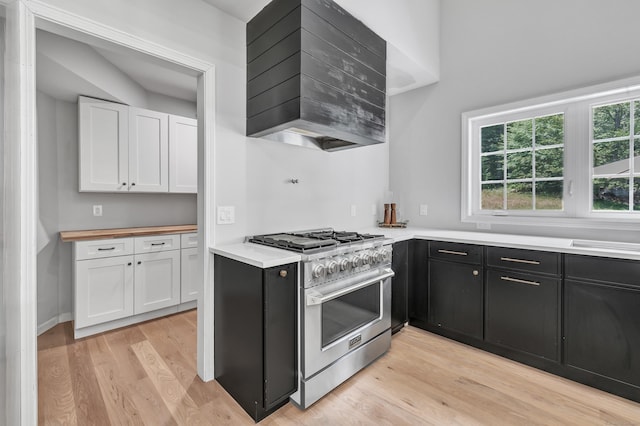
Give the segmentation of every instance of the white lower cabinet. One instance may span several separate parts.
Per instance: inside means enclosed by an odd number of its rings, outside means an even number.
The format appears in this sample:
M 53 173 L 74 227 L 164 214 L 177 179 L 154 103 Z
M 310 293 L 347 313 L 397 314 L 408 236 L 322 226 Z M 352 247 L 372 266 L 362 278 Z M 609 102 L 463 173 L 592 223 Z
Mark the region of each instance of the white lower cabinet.
M 181 302 L 185 303 L 190 301 L 197 300 L 198 294 L 198 281 L 197 277 L 198 253 L 198 248 L 181 249 Z
M 76 286 L 75 298 L 76 304 L 75 328 L 81 328 L 130 316 L 134 314 L 134 277 L 133 256 L 119 256 L 115 257 L 76 261 L 76 282 L 81 284 Z
M 173 250 L 164 252 L 139 254 L 135 256 L 135 281 L 134 304 L 134 313 L 138 314 L 180 304 L 180 250 Z
M 76 338 L 82 337 L 157 317 L 196 307 L 195 301 L 198 293 L 197 273 L 197 247 L 181 249 L 181 242 L 190 240 L 177 235 L 150 236 L 101 240 L 79 241 L 74 243 L 74 333 Z

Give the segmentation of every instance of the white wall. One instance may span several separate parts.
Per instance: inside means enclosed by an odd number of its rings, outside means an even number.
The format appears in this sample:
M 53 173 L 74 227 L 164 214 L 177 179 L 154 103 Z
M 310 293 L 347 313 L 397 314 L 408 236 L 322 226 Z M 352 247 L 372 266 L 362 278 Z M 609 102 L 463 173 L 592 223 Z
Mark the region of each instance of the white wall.
M 614 0 L 604 2 L 597 0 L 541 0 L 533 2 L 502 0 L 445 0 L 441 6 L 441 81 L 435 85 L 392 97 L 391 108 L 390 186 L 402 199 L 412 225 L 459 229 L 475 227 L 460 222 L 460 174 L 461 112 L 529 98 L 640 74 L 640 57 L 637 53 L 637 18 L 640 14 L 640 1 Z M 637 241 L 640 234 L 636 232 L 617 233 L 587 229 L 494 227 L 493 231 Z M 428 204 L 428 217 L 418 216 L 419 204 Z
M 39 180 L 39 205 L 40 219 L 48 239 L 38 256 L 38 331 L 43 331 L 60 321 L 69 320 L 72 307 L 71 243 L 61 243 L 58 232 L 65 230 L 92 229 L 196 223 L 196 196 L 192 194 L 128 194 L 78 193 L 78 115 L 77 104 L 55 99 L 41 92 L 37 92 Z M 94 217 L 92 211 L 93 204 L 103 205 L 103 217 Z M 176 108 L 189 112 L 179 101 Z M 167 99 L 163 99 L 167 106 L 171 104 Z

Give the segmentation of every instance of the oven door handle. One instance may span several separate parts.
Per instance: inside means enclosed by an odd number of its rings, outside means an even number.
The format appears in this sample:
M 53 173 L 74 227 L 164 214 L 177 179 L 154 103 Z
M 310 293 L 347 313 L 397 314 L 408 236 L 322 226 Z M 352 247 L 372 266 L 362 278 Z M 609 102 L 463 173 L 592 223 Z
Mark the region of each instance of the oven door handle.
M 387 279 L 392 277 L 396 274 L 390 269 L 385 269 L 385 273 L 381 275 L 334 292 L 324 295 L 320 293 L 316 292 L 307 295 L 306 300 L 307 306 L 319 305 L 326 302 L 337 298 L 370 285 Z

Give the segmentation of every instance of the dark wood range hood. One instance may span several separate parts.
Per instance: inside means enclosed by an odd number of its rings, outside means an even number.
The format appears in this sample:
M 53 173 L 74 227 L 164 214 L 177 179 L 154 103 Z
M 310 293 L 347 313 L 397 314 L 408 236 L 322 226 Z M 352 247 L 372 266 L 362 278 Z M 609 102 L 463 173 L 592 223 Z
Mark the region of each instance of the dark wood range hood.
M 386 42 L 332 0 L 273 0 L 247 24 L 247 136 L 261 137 L 299 145 L 317 147 L 327 151 L 332 151 L 385 142 L 386 70 Z

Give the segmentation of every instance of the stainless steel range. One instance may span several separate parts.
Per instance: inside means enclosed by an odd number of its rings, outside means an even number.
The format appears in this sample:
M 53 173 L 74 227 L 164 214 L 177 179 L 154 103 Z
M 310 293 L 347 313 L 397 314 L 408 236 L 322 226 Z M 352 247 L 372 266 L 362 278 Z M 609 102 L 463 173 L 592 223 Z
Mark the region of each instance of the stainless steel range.
M 392 249 L 391 242 L 382 235 L 360 234 L 353 232 L 336 232 L 329 228 L 309 231 L 263 235 L 250 238 L 250 242 L 301 252 L 302 258 L 299 299 L 299 389 L 290 399 L 303 409 L 308 407 L 341 383 L 385 353 L 389 349 L 391 340 L 390 324 L 391 278 L 394 274 L 391 268 Z

